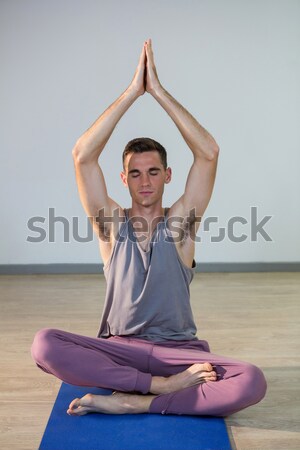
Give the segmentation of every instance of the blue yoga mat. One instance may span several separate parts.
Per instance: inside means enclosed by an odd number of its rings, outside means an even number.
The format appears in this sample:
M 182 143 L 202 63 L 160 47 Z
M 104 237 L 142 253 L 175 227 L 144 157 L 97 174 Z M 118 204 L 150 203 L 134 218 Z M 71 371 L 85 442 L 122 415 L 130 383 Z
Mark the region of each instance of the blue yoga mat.
M 230 444 L 224 420 L 220 418 L 192 416 L 163 415 L 155 414 L 122 415 L 89 414 L 79 417 L 69 416 L 66 412 L 69 403 L 76 397 L 81 397 L 89 392 L 94 394 L 109 395 L 111 391 L 95 388 L 78 387 L 62 383 L 40 445 L 39 450 L 231 450 Z

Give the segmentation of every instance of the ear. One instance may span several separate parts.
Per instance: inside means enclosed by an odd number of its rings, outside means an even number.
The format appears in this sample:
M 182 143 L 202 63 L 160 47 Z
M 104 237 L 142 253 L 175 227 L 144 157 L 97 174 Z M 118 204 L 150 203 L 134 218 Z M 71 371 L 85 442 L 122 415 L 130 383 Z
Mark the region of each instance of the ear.
M 170 183 L 170 182 L 172 178 L 172 170 L 169 166 L 166 170 L 165 183 L 166 184 Z
M 126 174 L 122 171 L 120 174 L 121 179 L 125 187 L 128 187 L 127 178 Z

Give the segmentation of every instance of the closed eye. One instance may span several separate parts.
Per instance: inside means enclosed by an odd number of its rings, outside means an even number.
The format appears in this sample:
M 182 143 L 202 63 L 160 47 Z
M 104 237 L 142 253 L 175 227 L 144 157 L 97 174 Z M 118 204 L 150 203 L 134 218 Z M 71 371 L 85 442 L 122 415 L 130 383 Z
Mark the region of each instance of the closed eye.
M 141 173 L 137 170 L 133 170 L 129 172 L 129 175 L 133 178 L 135 178 L 139 176 L 140 174 Z
M 152 169 L 149 171 L 150 175 L 154 176 L 158 175 L 159 171 L 159 169 Z
M 142 173 L 138 170 L 134 169 L 130 171 L 129 170 L 129 175 L 133 178 L 137 178 Z M 149 169 L 149 174 L 152 176 L 157 176 L 160 171 L 160 169 L 158 168 L 153 168 Z

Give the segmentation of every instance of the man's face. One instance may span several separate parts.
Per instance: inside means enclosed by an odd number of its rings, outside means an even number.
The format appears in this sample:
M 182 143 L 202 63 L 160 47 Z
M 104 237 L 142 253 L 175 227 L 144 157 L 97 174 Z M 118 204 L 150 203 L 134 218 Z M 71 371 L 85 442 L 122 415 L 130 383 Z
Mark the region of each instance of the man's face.
M 133 202 L 143 206 L 150 206 L 161 201 L 164 190 L 164 184 L 171 182 L 171 171 L 170 167 L 165 170 L 161 161 L 159 153 L 156 151 L 150 151 L 148 152 L 127 154 L 125 161 L 125 170 L 120 175 L 125 186 L 129 188 L 130 193 Z

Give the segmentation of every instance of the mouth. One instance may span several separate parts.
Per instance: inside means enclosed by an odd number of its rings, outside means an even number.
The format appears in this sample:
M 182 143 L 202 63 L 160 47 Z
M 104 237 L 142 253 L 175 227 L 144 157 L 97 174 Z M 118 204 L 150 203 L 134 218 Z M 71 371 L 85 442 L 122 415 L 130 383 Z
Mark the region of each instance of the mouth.
M 152 191 L 140 191 L 139 194 L 144 195 L 150 195 L 154 192 Z

